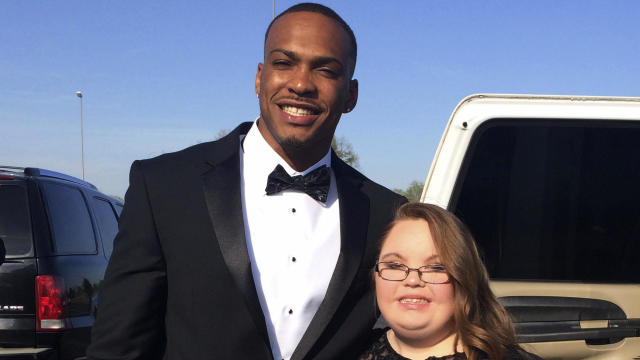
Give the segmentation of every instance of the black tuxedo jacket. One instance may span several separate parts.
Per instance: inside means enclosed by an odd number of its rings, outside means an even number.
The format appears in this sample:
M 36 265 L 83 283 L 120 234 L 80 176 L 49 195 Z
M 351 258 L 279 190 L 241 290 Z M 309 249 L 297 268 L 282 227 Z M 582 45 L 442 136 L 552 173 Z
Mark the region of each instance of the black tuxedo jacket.
M 248 131 L 252 123 L 244 123 L 219 141 L 196 145 L 181 151 L 132 163 L 130 181 L 111 260 L 99 290 L 99 308 L 88 353 L 90 359 L 272 359 L 265 321 L 254 285 L 245 238 L 240 185 L 239 136 Z M 375 262 L 378 238 L 404 198 L 372 182 L 333 155 L 332 161 L 340 202 L 341 251 L 325 298 L 295 351 L 292 359 L 339 359 L 355 357 L 376 319 L 371 284 L 371 270 Z

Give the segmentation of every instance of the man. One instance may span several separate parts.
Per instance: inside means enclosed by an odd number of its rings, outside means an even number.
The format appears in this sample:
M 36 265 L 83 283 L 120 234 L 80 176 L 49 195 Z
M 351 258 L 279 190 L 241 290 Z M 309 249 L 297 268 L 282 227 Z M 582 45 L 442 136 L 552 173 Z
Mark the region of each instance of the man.
M 356 58 L 356 42 L 350 27 L 333 11 L 318 4 L 299 4 L 285 11 L 272 22 L 265 36 L 264 63 L 258 65 L 255 88 L 260 104 L 260 118 L 254 123 L 244 123 L 224 138 L 152 159 L 134 162 L 113 255 L 100 291 L 100 306 L 88 354 L 89 359 L 338 359 L 356 356 L 376 318 L 370 287 L 377 241 L 396 208 L 405 199 L 372 182 L 337 158 L 329 147 L 341 114 L 351 111 L 357 102 L 357 81 L 352 79 Z

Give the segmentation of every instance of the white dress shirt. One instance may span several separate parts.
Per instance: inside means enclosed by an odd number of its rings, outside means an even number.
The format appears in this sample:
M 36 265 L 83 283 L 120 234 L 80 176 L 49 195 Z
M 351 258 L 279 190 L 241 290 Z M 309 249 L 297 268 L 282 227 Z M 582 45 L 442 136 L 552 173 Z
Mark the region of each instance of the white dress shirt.
M 318 202 L 305 193 L 291 190 L 268 196 L 264 193 L 268 176 L 279 163 L 291 176 L 304 175 L 322 165 L 331 166 L 330 150 L 319 162 L 302 172 L 294 171 L 266 142 L 254 122 L 241 145 L 241 173 L 243 208 L 246 240 L 256 289 L 265 318 L 274 359 L 290 359 L 293 353 L 324 298 L 340 252 L 340 218 L 335 176 L 331 171 L 331 181 L 326 203 Z

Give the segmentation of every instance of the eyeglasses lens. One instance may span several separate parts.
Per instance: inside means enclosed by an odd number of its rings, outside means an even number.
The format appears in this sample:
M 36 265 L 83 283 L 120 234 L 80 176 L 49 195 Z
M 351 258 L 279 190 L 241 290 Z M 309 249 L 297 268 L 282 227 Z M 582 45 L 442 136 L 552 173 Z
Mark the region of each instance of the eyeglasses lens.
M 379 275 L 385 280 L 394 281 L 404 281 L 408 276 L 410 271 L 418 271 L 420 275 L 420 279 L 426 283 L 437 284 L 445 283 L 449 281 L 449 275 L 444 269 L 429 267 L 423 267 L 416 269 L 409 268 L 405 265 L 390 263 L 378 263 L 377 267 Z

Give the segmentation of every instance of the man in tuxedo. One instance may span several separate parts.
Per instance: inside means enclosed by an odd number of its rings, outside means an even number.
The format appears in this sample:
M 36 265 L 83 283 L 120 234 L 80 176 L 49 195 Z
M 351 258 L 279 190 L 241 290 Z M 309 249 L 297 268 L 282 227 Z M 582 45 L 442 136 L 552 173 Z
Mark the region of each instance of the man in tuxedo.
M 260 117 L 254 123 L 244 123 L 222 139 L 143 161 L 135 161 L 131 168 L 130 181 L 111 260 L 99 292 L 99 309 L 88 353 L 88 359 L 332 359 L 352 358 L 358 354 L 376 318 L 371 286 L 371 274 L 377 250 L 377 242 L 403 198 L 374 183 L 339 159 L 329 147 L 341 114 L 350 112 L 356 104 L 359 83 L 353 78 L 357 50 L 355 38 L 349 26 L 330 8 L 309 3 L 294 5 L 274 19 L 265 36 L 264 63 L 259 64 L 254 87 L 260 102 Z

